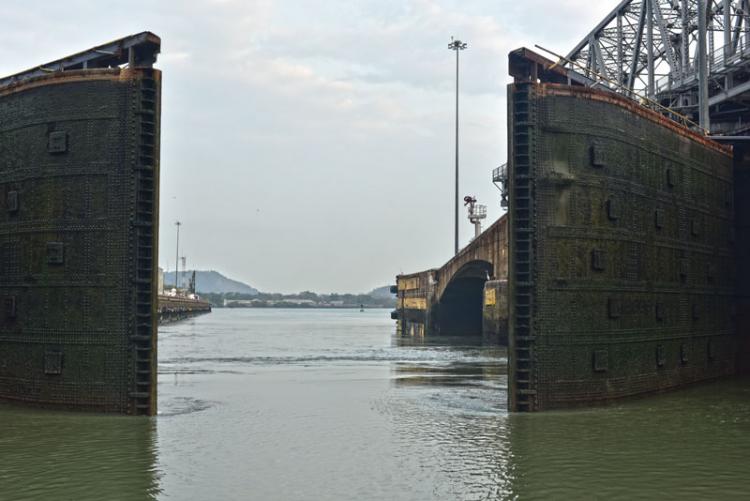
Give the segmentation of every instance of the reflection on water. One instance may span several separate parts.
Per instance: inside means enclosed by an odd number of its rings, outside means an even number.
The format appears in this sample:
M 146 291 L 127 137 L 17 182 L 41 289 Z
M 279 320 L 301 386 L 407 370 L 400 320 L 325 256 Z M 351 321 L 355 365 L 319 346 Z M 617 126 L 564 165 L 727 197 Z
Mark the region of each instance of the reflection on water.
M 387 405 L 403 456 L 412 471 L 428 472 L 432 490 L 419 499 L 502 499 L 512 492 L 512 469 L 507 438 L 507 360 L 505 348 L 485 343 L 482 338 L 457 337 L 405 338 L 397 337 L 393 340 L 395 347 L 421 347 L 429 352 L 450 352 L 453 356 L 452 360 L 440 364 L 427 359 L 419 362 L 400 362 L 392 364 L 392 384 L 396 391 L 389 394 Z
M 750 379 L 725 381 L 692 387 L 684 390 L 595 409 L 510 416 L 508 438 L 514 464 L 514 491 L 524 499 L 531 497 L 545 498 L 576 492 L 592 497 L 661 499 L 746 499 L 750 490 L 750 477 L 746 474 L 750 455 Z
M 429 348 L 430 353 L 446 352 L 451 354 L 450 358 L 442 364 L 433 359 L 423 360 L 419 363 L 395 361 L 392 367 L 392 380 L 396 386 L 416 386 L 420 385 L 469 387 L 477 386 L 494 390 L 498 393 L 493 397 L 499 397 L 504 402 L 506 398 L 505 393 L 507 386 L 507 348 L 493 344 L 489 344 L 480 337 L 449 337 L 415 338 L 394 336 L 393 345 L 399 347 L 416 347 Z
M 393 363 L 393 386 L 409 390 L 392 394 L 391 406 L 397 408 L 398 430 L 408 448 L 421 449 L 434 440 L 430 453 L 420 468 L 443 466 L 442 475 L 448 479 L 435 493 L 442 499 L 536 499 L 599 498 L 747 499 L 750 489 L 747 467 L 750 460 L 750 378 L 714 382 L 647 398 L 635 399 L 595 408 L 533 414 L 507 414 L 507 361 L 505 348 L 482 346 L 482 339 L 441 338 L 425 339 L 395 338 L 397 346 L 428 346 L 461 354 L 461 359 L 448 364 Z
M 0 408 L 0 499 L 17 501 L 47 499 L 61 500 L 156 499 L 159 493 L 155 446 L 155 420 L 34 410 L 3 404 Z
M 0 500 L 31 499 L 239 499 L 427 500 L 615 498 L 743 499 L 750 490 L 746 469 L 750 452 L 750 385 L 748 380 L 722 381 L 664 395 L 599 408 L 537 414 L 507 414 L 506 350 L 471 338 L 395 339 L 388 311 L 218 310 L 209 315 L 164 327 L 160 332 L 159 417 L 148 419 L 60 413 L 0 405 Z

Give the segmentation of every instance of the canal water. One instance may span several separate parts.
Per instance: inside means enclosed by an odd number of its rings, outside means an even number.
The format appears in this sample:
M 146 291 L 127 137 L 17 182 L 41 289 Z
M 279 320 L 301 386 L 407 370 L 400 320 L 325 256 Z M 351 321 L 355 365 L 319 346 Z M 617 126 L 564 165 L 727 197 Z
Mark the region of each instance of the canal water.
M 426 343 L 398 340 L 387 310 L 218 310 L 211 314 L 160 328 L 159 353 L 159 416 L 153 419 L 50 412 L 0 405 L 0 500 L 445 500 L 540 499 L 747 499 L 750 494 L 750 380 L 734 380 L 702 385 L 664 395 L 591 409 L 533 414 L 506 413 L 506 353 L 500 348 L 483 346 L 478 339 L 439 339 Z

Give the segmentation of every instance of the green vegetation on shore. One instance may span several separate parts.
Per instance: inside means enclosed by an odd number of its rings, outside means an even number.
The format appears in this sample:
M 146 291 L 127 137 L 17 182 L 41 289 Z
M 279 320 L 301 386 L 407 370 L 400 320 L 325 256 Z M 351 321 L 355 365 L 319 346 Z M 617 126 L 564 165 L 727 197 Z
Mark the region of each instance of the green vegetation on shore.
M 306 291 L 295 294 L 268 293 L 260 292 L 254 294 L 232 293 L 201 293 L 202 298 L 208 300 L 215 307 L 246 308 L 250 307 L 269 308 L 358 308 L 362 305 L 366 308 L 395 308 L 396 300 L 393 295 L 379 293 L 380 288 L 366 294 L 322 294 Z

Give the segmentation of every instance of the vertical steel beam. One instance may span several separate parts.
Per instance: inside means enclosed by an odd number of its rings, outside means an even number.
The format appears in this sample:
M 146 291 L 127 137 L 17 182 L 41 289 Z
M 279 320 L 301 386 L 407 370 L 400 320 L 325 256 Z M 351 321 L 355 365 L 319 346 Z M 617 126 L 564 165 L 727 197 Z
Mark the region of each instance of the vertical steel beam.
M 603 54 L 601 50 L 599 39 L 593 38 L 590 46 L 594 52 L 596 63 L 594 70 L 605 78 L 605 79 L 609 80 L 609 77 L 604 58 Z M 592 76 L 595 78 L 596 76 Z
M 733 54 L 733 50 L 731 37 L 732 33 L 731 28 L 731 0 L 723 0 L 723 24 L 724 46 L 724 53 L 725 61 Z
M 623 67 L 624 63 L 623 58 L 623 32 L 622 11 L 618 11 L 617 14 L 617 79 L 618 85 L 623 85 Z
M 644 0 L 641 5 L 641 9 L 639 17 L 637 34 L 635 42 L 633 46 L 633 51 L 630 71 L 628 77 L 628 83 L 627 87 L 631 92 L 633 90 L 637 71 L 638 71 L 639 55 L 645 22 L 646 8 L 646 0 Z
M 698 98 L 699 112 L 699 125 L 703 128 L 708 130 L 710 126 L 708 99 L 708 70 L 706 38 L 707 38 L 707 0 L 697 0 L 698 8 L 698 62 L 697 66 L 699 86 Z
M 732 41 L 733 49 L 733 53 L 737 52 L 740 39 L 742 32 L 742 27 L 743 23 L 746 24 L 746 17 L 748 13 L 748 0 L 739 0 L 739 4 L 735 10 L 736 16 L 735 25 L 733 31 Z
M 659 30 L 664 53 L 666 56 L 667 62 L 670 68 L 670 73 L 673 78 L 679 71 L 678 66 L 675 58 L 669 32 L 658 0 L 652 0 L 651 8 L 653 17 L 656 21 Z
M 680 4 L 681 16 L 681 78 L 684 79 L 690 69 L 689 52 L 689 36 L 688 13 L 688 0 L 681 0 Z
M 653 31 L 653 7 L 652 2 L 655 0 L 643 0 L 646 7 L 646 27 L 647 69 L 648 73 L 647 88 L 647 96 L 652 99 L 655 94 L 655 84 L 654 71 L 655 67 L 654 60 Z
M 715 62 L 715 44 L 714 35 L 715 25 L 714 27 L 715 19 L 715 14 L 712 7 L 713 0 L 707 0 L 706 3 L 707 7 L 706 10 L 707 22 L 706 33 L 708 48 L 707 53 L 709 72 L 710 72 Z

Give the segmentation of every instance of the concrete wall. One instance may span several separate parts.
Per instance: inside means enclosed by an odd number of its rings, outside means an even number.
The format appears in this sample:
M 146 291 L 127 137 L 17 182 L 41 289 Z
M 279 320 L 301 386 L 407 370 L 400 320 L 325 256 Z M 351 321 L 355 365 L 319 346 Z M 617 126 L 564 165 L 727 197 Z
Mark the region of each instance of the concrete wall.
M 483 336 L 487 342 L 494 344 L 507 345 L 508 341 L 508 280 L 491 280 L 484 283 L 483 306 L 483 323 L 482 330 Z
M 397 327 L 397 333 L 402 336 L 423 337 L 431 327 L 431 313 L 435 300 L 435 291 L 436 283 L 435 276 L 436 270 L 428 270 L 423 272 L 405 275 L 398 275 L 397 280 L 397 312 L 398 316 Z
M 542 410 L 666 389 L 735 372 L 737 341 L 733 312 L 735 257 L 733 243 L 733 184 L 732 157 L 728 150 L 632 102 L 600 91 L 548 84 L 518 83 L 510 87 L 510 302 L 509 379 L 510 409 L 522 411 Z

